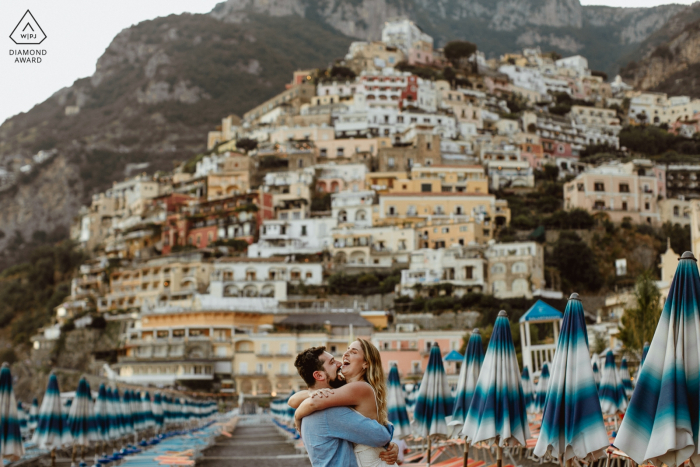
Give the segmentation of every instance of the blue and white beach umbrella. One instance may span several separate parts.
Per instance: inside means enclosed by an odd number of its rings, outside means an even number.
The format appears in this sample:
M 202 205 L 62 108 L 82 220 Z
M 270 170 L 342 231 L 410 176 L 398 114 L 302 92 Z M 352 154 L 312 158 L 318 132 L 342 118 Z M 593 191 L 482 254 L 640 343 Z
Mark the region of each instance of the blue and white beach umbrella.
M 110 416 L 107 397 L 106 385 L 102 384 L 99 387 L 98 394 L 93 407 L 93 412 L 96 430 L 99 441 L 107 442 L 111 440 L 110 431 Z
M 34 433 L 32 441 L 37 444 L 40 448 L 47 449 L 59 448 L 71 442 L 71 437 L 69 433 L 63 416 L 57 377 L 52 373 L 49 378 L 47 388 L 39 411 L 37 428 Z
M 618 413 L 623 413 L 627 410 L 628 400 L 624 388 L 618 377 L 613 353 L 610 349 L 606 355 L 605 364 L 602 371 L 601 384 L 599 390 L 599 397 L 603 414 L 610 415 L 614 415 Z
M 550 380 L 544 407 L 540 434 L 534 452 L 537 457 L 544 457 L 546 453 L 563 462 L 575 458 L 581 460 L 592 461 L 604 456 L 609 441 L 604 423 L 597 390 L 594 382 L 592 368 L 589 364 L 589 348 L 583 307 L 577 293 L 573 293 L 568 301 L 551 367 Z
M 541 367 L 539 379 L 537 384 L 534 399 L 534 407 L 536 413 L 542 413 L 544 406 L 548 389 L 550 379 L 549 362 L 544 362 Z
M 420 383 L 414 383 L 413 387 L 406 397 L 406 403 L 407 411 L 412 414 L 415 408 L 415 405 L 420 386 Z
M 29 431 L 28 420 L 28 416 L 21 402 L 17 402 L 17 418 L 20 425 L 20 432 L 24 438 Z
M 649 462 L 659 466 L 677 467 L 689 459 L 697 466 L 700 461 L 700 441 L 698 432 L 700 421 L 700 277 L 694 256 L 691 252 L 685 252 L 681 257 L 647 356 L 642 367 L 635 390 L 614 444 L 628 455 L 638 464 Z
M 630 399 L 634 390 L 632 385 L 632 381 L 629 373 L 627 360 L 624 356 L 621 361 L 619 372 L 619 377 L 627 398 Z
M 32 402 L 31 406 L 29 410 L 29 416 L 28 425 L 31 430 L 35 430 L 38 424 L 38 420 L 39 406 L 37 398 L 34 398 Z
M 471 334 L 463 360 L 460 371 L 452 417 L 448 424 L 452 430 L 451 436 L 459 436 L 465 421 L 477 383 L 484 357 L 483 344 L 481 335 L 479 329 L 474 329 Z
M 17 412 L 17 403 L 14 395 L 11 372 L 7 363 L 3 363 L 0 373 L 0 450 L 4 459 L 16 460 L 24 455 L 24 447 L 22 441 L 20 423 Z
M 123 418 L 116 388 L 114 389 L 107 387 L 106 391 L 107 395 L 107 404 L 110 417 L 110 437 L 112 440 L 116 440 L 125 434 L 125 428 L 122 426 Z
M 421 383 L 414 411 L 414 424 L 413 431 L 416 436 L 425 437 L 436 435 L 448 435 L 447 418 L 451 415 L 453 408 L 453 401 L 445 373 L 439 346 L 434 344 L 431 349 L 428 364 Z
M 85 378 L 81 378 L 78 385 L 70 410 L 68 418 L 68 428 L 73 440 L 74 445 L 89 446 L 91 442 L 99 441 L 99 439 L 95 422 L 90 387 Z
M 135 433 L 134 420 L 134 416 L 131 409 L 131 395 L 129 390 L 125 390 L 120 400 L 120 407 L 122 412 L 123 420 L 123 425 L 125 430 L 125 434 L 129 435 Z
M 151 410 L 152 410 L 154 421 L 155 426 L 159 429 L 163 428 L 164 422 L 162 401 L 162 397 L 160 393 L 155 393 L 153 397 L 152 406 Z
M 600 389 L 601 377 L 600 371 L 601 369 L 601 363 L 598 355 L 594 353 L 591 359 L 591 364 L 593 371 L 594 376 L 594 380 L 596 384 L 597 389 Z
M 490 445 L 494 443 L 501 447 L 525 444 L 530 435 L 519 368 L 506 311 L 500 311 L 496 320 L 477 384 L 467 415 L 462 432 L 468 443 L 486 442 Z
M 145 429 L 145 421 L 143 412 L 143 408 L 141 400 L 141 396 L 139 392 L 130 390 L 130 406 L 134 423 L 134 427 L 135 431 L 140 431 Z
M 142 394 L 142 411 L 144 422 L 145 428 L 149 428 L 155 426 L 155 419 L 152 410 L 152 403 L 150 393 L 147 391 Z
M 531 380 L 528 367 L 526 366 L 522 369 L 521 378 L 521 382 L 522 384 L 526 407 L 526 412 L 531 413 L 535 413 L 535 393 L 534 386 Z
M 398 439 L 411 435 L 410 421 L 406 409 L 403 392 L 397 367 L 392 364 L 389 374 L 387 384 L 387 395 L 386 399 L 387 403 L 388 419 L 394 426 L 394 437 Z
M 640 365 L 640 370 L 641 368 L 641 367 L 644 363 L 646 359 L 650 346 L 651 345 L 647 342 L 646 341 L 643 348 L 642 355 Z

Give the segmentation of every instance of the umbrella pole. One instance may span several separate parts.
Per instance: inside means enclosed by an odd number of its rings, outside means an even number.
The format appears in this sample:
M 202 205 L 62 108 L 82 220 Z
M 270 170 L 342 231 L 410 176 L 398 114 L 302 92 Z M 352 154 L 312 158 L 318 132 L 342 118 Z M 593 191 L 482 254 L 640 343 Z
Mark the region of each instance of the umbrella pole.
M 428 441 L 427 458 L 427 465 L 430 466 L 431 462 L 431 439 L 429 435 L 428 437 Z
M 71 461 L 71 466 L 75 466 L 75 463 L 77 451 L 77 445 L 75 444 L 73 445 Z
M 503 448 L 499 445 L 498 447 L 497 445 L 497 451 L 496 466 L 498 467 L 502 467 Z
M 51 461 L 51 467 L 55 467 L 56 465 L 56 457 L 55 448 L 52 448 L 50 453 Z
M 465 441 L 464 455 L 463 462 L 463 467 L 467 467 L 468 463 L 469 447 L 469 443 Z
M 84 461 L 85 459 L 85 445 L 81 445 L 81 460 Z

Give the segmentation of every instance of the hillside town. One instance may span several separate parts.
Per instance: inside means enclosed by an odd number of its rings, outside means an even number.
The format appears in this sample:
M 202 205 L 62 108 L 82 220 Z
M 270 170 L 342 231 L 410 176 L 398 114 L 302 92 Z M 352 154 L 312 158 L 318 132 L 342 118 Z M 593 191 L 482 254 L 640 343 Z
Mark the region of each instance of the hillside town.
M 468 334 L 480 316 L 467 305 L 445 314 L 414 306 L 449 296 L 460 300 L 483 295 L 498 301 L 525 299 L 535 304 L 521 316 L 519 354 L 534 375 L 553 357 L 554 338 L 533 343 L 529 338 L 529 320 L 557 328 L 561 313 L 544 301 L 565 303 L 560 276 L 545 263 L 546 247 L 534 225 L 528 235 L 507 235 L 515 222 L 513 199 L 535 199 L 546 173 L 561 186 L 562 210 L 618 225 L 631 224 L 690 226 L 694 251 L 700 248 L 700 164 L 668 163 L 633 157 L 618 139 L 623 126 L 662 125 L 677 136 L 691 138 L 699 131 L 700 100 L 635 90 L 618 77 L 612 81 L 590 69 L 584 56 L 561 57 L 533 47 L 488 60 L 479 50 L 435 49 L 433 39 L 408 19 L 387 22 L 378 42 L 353 42 L 345 56 L 327 69 L 297 70 L 279 93 L 242 115 L 221 115 L 221 124 L 201 136 L 208 149 L 168 172 L 134 174 L 95 196 L 74 221 L 70 237 L 90 256 L 71 283 L 70 293 L 54 310 L 54 321 L 31 338 L 36 354 L 49 352 L 66 329 L 86 327 L 98 316 L 121 325 L 119 344 L 105 364 L 116 380 L 126 383 L 193 388 L 255 401 L 306 387 L 293 366 L 297 351 L 320 344 L 338 356 L 356 336 L 366 337 L 378 347 L 387 370 L 395 364 L 403 382 L 417 382 L 426 370 L 431 347 L 440 346 L 450 384 L 455 385 Z M 633 294 L 622 288 L 597 301 L 584 302 L 590 342 L 602 339 L 605 347 L 620 351 L 619 321 Z M 660 261 L 659 289 L 667 294 L 680 253 L 668 246 Z M 590 146 L 630 157 L 583 158 Z M 14 176 L 0 170 L 0 181 L 11 182 Z M 52 154 L 42 153 L 33 159 L 38 164 Z M 31 171 L 30 161 L 22 161 L 22 172 Z

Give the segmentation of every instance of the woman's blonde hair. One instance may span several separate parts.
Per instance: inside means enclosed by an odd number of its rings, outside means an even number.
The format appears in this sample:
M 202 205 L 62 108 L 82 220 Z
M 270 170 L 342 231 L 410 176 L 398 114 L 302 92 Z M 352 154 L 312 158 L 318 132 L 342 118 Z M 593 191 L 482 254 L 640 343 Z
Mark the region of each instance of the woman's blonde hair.
M 363 378 L 372 386 L 376 394 L 376 401 L 378 413 L 378 422 L 384 425 L 388 424 L 388 416 L 386 398 L 387 394 L 386 385 L 380 354 L 377 348 L 369 342 L 361 338 L 356 339 L 360 343 L 363 350 L 365 360 L 368 365 Z

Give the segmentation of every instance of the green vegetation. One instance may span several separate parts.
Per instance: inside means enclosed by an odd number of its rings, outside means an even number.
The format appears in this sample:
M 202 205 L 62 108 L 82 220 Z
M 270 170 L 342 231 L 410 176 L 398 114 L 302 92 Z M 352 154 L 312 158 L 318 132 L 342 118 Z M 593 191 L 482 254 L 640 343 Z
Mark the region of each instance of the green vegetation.
M 477 50 L 477 45 L 468 41 L 456 40 L 447 43 L 444 48 L 445 57 L 454 65 L 460 68 L 464 68 L 466 64 L 466 60 L 474 54 Z
M 624 146 L 631 151 L 644 154 L 650 156 L 659 156 L 658 160 L 662 162 L 681 162 L 691 160 L 697 161 L 697 158 L 688 159 L 682 156 L 695 155 L 700 155 L 700 135 L 690 139 L 675 135 L 653 125 L 647 126 L 628 126 L 622 129 L 619 135 L 620 141 L 620 146 Z
M 573 105 L 588 106 L 593 106 L 590 102 L 584 100 L 576 99 L 572 98 L 568 93 L 562 92 L 557 92 L 552 94 L 555 100 L 555 105 L 549 108 L 549 112 L 556 115 L 564 115 L 569 113 Z
M 639 276 L 635 285 L 635 306 L 630 309 L 626 309 L 621 321 L 622 327 L 620 331 L 620 338 L 627 349 L 637 351 L 641 351 L 645 342 L 650 342 L 653 338 L 656 327 L 660 317 L 662 309 L 660 304 L 661 294 L 656 286 L 650 271 L 646 271 Z
M 401 274 L 399 269 L 388 273 L 378 272 L 374 273 L 348 274 L 341 272 L 332 274 L 328 279 L 328 289 L 331 294 L 349 294 L 368 295 L 380 293 L 383 294 L 394 292 L 395 287 L 400 281 Z
M 591 249 L 576 233 L 569 231 L 563 231 L 555 243 L 551 261 L 558 270 L 561 277 L 564 290 L 590 291 L 597 291 L 602 287 L 603 281 L 599 273 L 599 267 Z
M 33 249 L 28 255 L 28 261 L 5 269 L 0 274 L 0 327 L 5 327 L 11 324 L 12 338 L 16 344 L 26 343 L 31 335 L 35 333 L 37 328 L 50 322 L 53 317 L 53 309 L 61 303 L 64 298 L 70 294 L 70 280 L 74 272 L 85 259 L 83 253 L 77 251 L 72 243 L 66 241 L 55 245 L 44 245 Z
M 258 141 L 253 139 L 247 138 L 243 138 L 241 139 L 236 141 L 236 148 L 244 151 L 247 153 L 257 148 L 258 144 Z

